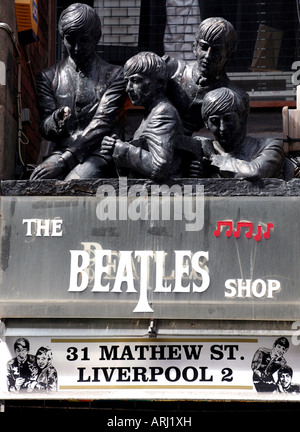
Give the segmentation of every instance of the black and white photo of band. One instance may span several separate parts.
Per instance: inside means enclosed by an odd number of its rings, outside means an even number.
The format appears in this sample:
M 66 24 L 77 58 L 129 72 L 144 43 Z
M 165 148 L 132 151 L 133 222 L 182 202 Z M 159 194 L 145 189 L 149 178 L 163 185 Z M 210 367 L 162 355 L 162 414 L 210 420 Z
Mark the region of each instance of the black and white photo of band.
M 290 345 L 288 339 L 284 337 L 281 337 L 276 340 L 271 348 L 260 347 L 255 353 L 253 357 L 251 366 L 253 373 L 253 383 L 257 392 L 285 393 L 296 394 L 300 393 L 300 385 L 293 382 L 293 369 L 289 366 L 285 356 L 289 349 Z
M 14 346 L 15 357 L 8 361 L 7 366 L 7 383 L 9 392 L 44 392 L 48 393 L 57 391 L 57 385 L 58 377 L 56 368 L 53 366 L 52 361 L 53 358 L 52 351 L 48 346 L 40 346 L 34 355 L 29 353 L 30 349 L 30 344 L 27 338 L 21 337 L 15 341 Z

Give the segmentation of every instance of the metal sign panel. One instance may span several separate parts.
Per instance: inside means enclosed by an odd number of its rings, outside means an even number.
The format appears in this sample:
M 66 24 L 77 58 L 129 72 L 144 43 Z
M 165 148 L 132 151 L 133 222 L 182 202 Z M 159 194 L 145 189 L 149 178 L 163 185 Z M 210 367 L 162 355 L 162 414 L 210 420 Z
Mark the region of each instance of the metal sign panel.
M 99 193 L 91 197 L 1 197 L 1 262 L 0 317 L 126 318 L 135 317 L 193 319 L 296 320 L 300 318 L 300 267 L 298 262 L 300 254 L 299 197 L 204 197 L 201 187 L 194 197 L 174 195 L 160 197 L 144 195 L 137 190 L 130 196 L 114 196 L 108 184 Z
M 141 399 L 145 398 L 174 399 L 284 400 L 288 399 L 299 400 L 300 390 L 299 345 L 293 344 L 291 338 L 279 337 L 160 337 L 153 339 L 146 338 L 70 337 L 43 337 L 24 338 L 6 337 L 0 344 L 0 398 L 35 399 L 91 398 L 102 399 Z

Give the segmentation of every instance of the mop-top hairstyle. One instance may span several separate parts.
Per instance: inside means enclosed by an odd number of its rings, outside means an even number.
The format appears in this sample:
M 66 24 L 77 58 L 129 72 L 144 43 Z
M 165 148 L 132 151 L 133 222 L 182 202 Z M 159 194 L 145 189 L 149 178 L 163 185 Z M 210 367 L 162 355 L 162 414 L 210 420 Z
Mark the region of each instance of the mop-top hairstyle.
M 100 19 L 98 15 L 93 8 L 85 4 L 78 3 L 74 3 L 63 11 L 60 16 L 58 27 L 59 32 L 62 38 L 67 34 L 76 31 L 82 31 L 89 30 L 93 36 L 93 39 L 98 42 L 102 34 L 101 23 Z
M 287 349 L 289 348 L 289 343 L 288 339 L 284 337 L 279 337 L 281 338 L 276 339 L 273 345 L 275 347 L 276 345 L 280 345 Z
M 40 355 L 46 355 L 48 359 L 48 362 L 51 362 L 53 358 L 53 355 L 51 349 L 47 346 L 41 346 L 37 351 L 36 353 L 36 357 Z
M 279 368 L 278 374 L 278 378 L 280 378 L 284 373 L 289 374 L 292 378 L 293 376 L 293 369 L 289 366 L 285 365 L 287 366 L 285 366 L 280 369 Z
M 206 94 L 203 100 L 202 109 L 202 117 L 204 122 L 207 122 L 208 118 L 212 115 L 219 115 L 224 114 L 230 112 L 235 112 L 241 117 L 244 115 L 246 110 L 245 105 L 241 97 L 235 92 L 228 88 L 223 87 L 211 91 Z
M 227 55 L 228 60 L 233 56 L 236 51 L 237 43 L 237 37 L 236 32 L 232 24 L 223 18 L 219 17 L 212 17 L 204 20 L 199 26 L 195 34 L 194 49 L 201 39 L 211 43 L 224 43 Z
M 167 69 L 166 64 L 161 57 L 156 54 L 152 52 L 141 52 L 136 55 L 132 57 L 125 63 L 124 70 L 124 74 L 125 78 L 134 74 L 140 73 L 145 75 L 153 79 L 163 88 L 165 88 L 167 80 Z
M 14 350 L 15 350 L 20 346 L 21 346 L 27 350 L 29 351 L 30 347 L 30 343 L 29 342 L 26 338 L 22 337 L 21 337 L 17 339 L 14 344 Z

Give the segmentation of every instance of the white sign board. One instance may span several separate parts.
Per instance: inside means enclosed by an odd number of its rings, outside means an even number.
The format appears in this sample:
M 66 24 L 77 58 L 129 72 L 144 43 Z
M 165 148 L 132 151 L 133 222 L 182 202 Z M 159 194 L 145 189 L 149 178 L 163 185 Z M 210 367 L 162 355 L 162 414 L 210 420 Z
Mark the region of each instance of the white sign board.
M 0 343 L 1 368 L 0 373 L 0 399 L 34 399 L 43 398 L 62 399 L 66 398 L 129 399 L 157 398 L 178 399 L 208 399 L 269 400 L 278 400 L 285 399 L 300 400 L 300 347 L 292 342 L 292 338 L 280 337 L 211 337 L 105 338 L 101 337 L 89 338 L 59 338 L 43 337 L 19 338 L 8 337 Z

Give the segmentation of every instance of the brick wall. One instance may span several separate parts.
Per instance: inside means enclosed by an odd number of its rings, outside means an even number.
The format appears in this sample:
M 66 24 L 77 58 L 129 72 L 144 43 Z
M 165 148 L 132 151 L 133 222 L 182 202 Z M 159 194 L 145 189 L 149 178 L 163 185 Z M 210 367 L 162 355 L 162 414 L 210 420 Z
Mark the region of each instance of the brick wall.
M 181 58 L 185 60 L 194 60 L 194 56 L 192 52 L 192 45 L 197 27 L 201 21 L 198 0 L 190 0 L 186 2 L 182 2 L 182 0 L 162 0 L 159 7 L 150 2 L 148 4 L 142 0 L 95 0 L 93 5 L 101 18 L 103 26 L 103 32 L 101 44 L 105 45 L 135 47 L 139 45 L 143 46 L 160 54 L 169 54 L 174 57 Z M 141 13 L 150 15 L 141 17 Z M 145 43 L 148 39 L 148 47 Z
M 105 45 L 118 45 L 137 46 L 138 42 L 140 15 L 140 8 L 141 0 L 96 0 L 94 3 L 97 11 L 101 18 L 102 24 L 102 37 L 101 42 Z

